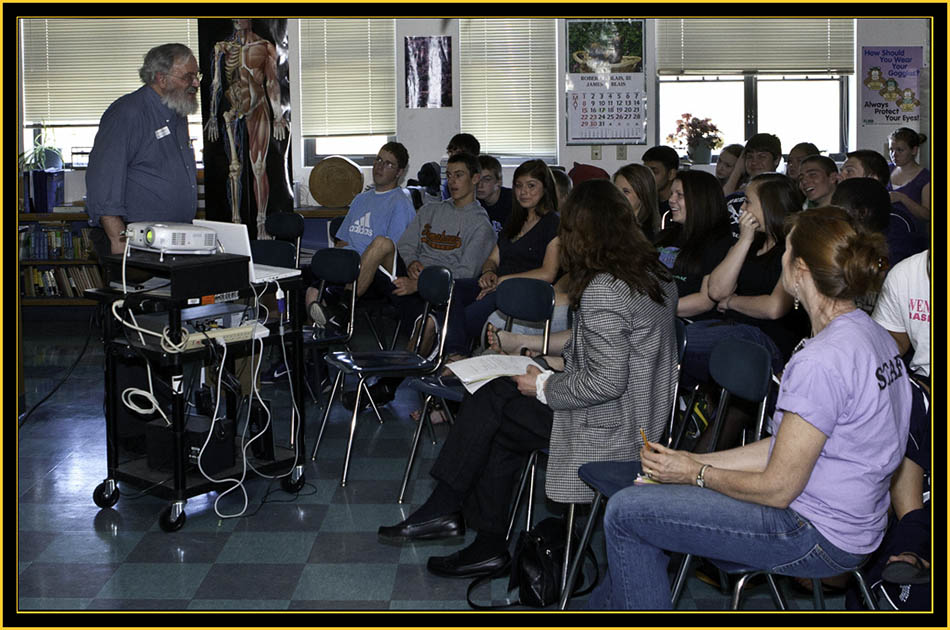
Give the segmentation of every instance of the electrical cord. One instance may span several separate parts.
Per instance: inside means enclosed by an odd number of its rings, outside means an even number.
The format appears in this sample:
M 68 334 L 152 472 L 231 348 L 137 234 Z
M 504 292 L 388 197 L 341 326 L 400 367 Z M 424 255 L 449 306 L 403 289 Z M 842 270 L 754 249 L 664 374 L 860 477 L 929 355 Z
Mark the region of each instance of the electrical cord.
M 24 426 L 24 425 L 35 410 L 52 397 L 65 382 L 82 359 L 87 349 L 92 336 L 93 326 L 95 319 L 95 313 L 90 316 L 89 325 L 89 331 L 85 342 L 78 356 L 61 380 L 39 401 L 30 408 L 18 421 L 18 429 Z

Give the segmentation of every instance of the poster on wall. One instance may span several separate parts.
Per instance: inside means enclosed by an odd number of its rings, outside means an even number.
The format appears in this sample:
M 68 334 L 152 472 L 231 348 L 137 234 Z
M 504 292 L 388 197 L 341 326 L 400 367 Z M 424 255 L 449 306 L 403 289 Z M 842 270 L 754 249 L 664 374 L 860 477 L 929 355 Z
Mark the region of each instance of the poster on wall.
M 867 125 L 880 125 L 909 127 L 919 132 L 920 110 L 920 102 L 917 96 L 919 92 L 919 75 L 923 60 L 923 46 L 909 47 L 863 47 L 861 57 L 862 89 L 862 124 Z
M 566 23 L 567 35 L 566 85 L 567 145 L 600 144 L 646 144 L 646 84 L 644 70 L 644 19 L 605 19 L 583 20 L 567 19 Z
M 452 83 L 451 40 L 450 36 L 436 36 L 432 37 L 405 37 L 406 108 L 436 108 L 452 106 Z
M 205 215 L 207 219 L 247 224 L 251 238 L 268 238 L 263 224 L 268 214 L 294 208 L 290 143 L 290 91 L 287 54 L 287 18 L 265 19 L 260 18 L 198 19 L 200 81 L 204 143 Z

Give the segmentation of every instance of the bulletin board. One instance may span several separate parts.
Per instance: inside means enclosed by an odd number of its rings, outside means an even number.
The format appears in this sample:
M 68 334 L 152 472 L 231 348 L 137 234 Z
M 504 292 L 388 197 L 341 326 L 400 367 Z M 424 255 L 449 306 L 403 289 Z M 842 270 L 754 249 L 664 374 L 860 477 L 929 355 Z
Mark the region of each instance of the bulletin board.
M 609 19 L 581 20 L 567 19 L 566 24 L 567 60 L 566 93 L 567 145 L 614 144 L 646 144 L 646 92 L 644 35 L 645 19 Z

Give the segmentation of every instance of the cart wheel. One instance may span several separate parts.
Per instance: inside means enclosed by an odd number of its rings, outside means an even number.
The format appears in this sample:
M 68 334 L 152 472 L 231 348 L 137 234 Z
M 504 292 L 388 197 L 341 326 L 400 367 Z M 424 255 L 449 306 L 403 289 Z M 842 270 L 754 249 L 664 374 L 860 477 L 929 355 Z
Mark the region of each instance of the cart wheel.
M 104 481 L 95 488 L 93 495 L 93 502 L 100 508 L 106 508 L 111 507 L 116 504 L 120 497 L 120 493 L 118 487 L 115 486 L 111 494 L 107 494 L 107 482 Z
M 182 528 L 186 519 L 186 515 L 184 511 L 181 512 L 176 520 L 172 521 L 171 518 L 172 506 L 169 506 L 162 511 L 159 518 L 159 524 L 162 530 L 170 533 L 178 530 Z
M 305 476 L 301 475 L 296 481 L 291 481 L 289 477 L 282 478 L 281 483 L 281 488 L 286 492 L 293 494 L 295 494 L 301 490 L 305 483 Z

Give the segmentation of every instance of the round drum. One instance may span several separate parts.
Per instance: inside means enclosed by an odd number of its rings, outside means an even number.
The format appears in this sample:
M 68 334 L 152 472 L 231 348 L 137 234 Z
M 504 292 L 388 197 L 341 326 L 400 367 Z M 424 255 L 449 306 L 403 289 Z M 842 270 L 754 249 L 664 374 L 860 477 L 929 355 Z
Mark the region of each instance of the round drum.
M 363 190 L 363 175 L 357 164 L 344 156 L 329 156 L 320 161 L 312 170 L 309 179 L 309 188 L 311 195 L 320 206 L 329 207 L 341 207 L 349 205 L 355 196 Z

